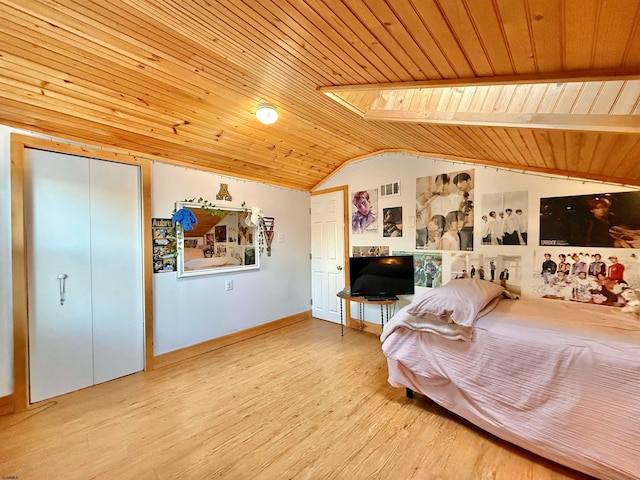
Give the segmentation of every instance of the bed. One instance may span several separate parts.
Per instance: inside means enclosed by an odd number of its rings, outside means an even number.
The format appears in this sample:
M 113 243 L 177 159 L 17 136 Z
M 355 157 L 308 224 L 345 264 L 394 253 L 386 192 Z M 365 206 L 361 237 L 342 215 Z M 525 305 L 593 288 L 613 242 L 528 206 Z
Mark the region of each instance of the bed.
M 632 314 L 621 312 L 620 308 L 541 299 L 508 299 L 508 293 L 491 282 L 474 279 L 460 279 L 416 297 L 413 302 L 396 313 L 384 327 L 381 338 L 383 351 L 387 359 L 390 384 L 423 394 L 442 406 L 497 436 L 551 460 L 601 479 L 640 479 L 640 320 Z
M 183 254 L 184 256 L 184 270 L 187 271 L 219 267 L 241 265 L 242 263 L 240 259 L 231 256 L 209 257 L 205 257 L 203 247 L 197 248 L 184 248 Z

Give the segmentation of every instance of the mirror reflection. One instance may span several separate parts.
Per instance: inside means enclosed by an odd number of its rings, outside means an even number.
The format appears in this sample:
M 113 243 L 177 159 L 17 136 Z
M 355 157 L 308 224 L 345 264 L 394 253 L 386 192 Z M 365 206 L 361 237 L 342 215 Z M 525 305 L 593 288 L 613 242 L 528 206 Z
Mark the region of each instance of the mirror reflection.
M 197 203 L 177 202 L 176 211 L 186 208 L 192 212 L 197 222 L 192 222 L 192 229 L 188 230 L 183 229 L 182 225 L 178 225 L 178 271 L 179 277 L 231 272 L 259 268 L 259 255 L 256 254 L 258 241 L 256 227 L 247 223 L 248 210 L 242 208 L 224 207 L 213 210 Z

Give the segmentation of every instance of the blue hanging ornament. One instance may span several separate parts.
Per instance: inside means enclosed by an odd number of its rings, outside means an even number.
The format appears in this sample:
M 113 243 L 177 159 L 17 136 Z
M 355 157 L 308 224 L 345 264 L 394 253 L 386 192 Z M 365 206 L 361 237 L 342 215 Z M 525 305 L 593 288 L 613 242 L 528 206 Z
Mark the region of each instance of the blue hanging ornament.
M 187 208 L 182 208 L 172 215 L 172 223 L 174 224 L 179 223 L 185 231 L 193 230 L 193 224 L 197 224 L 198 220 L 192 211 Z

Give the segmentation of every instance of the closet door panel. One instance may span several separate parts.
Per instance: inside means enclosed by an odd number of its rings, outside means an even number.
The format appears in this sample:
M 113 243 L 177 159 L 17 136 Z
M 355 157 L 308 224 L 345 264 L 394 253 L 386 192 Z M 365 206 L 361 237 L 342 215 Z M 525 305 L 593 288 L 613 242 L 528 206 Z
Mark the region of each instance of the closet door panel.
M 88 226 L 90 217 L 89 178 L 89 159 L 36 150 L 27 150 L 25 161 L 27 194 L 25 200 L 28 274 L 30 382 L 30 401 L 34 402 L 93 385 L 93 376 L 91 308 L 90 235 Z M 61 287 L 59 278 L 61 274 L 67 275 L 64 286 L 66 300 L 60 305 Z
M 92 246 L 91 265 L 93 292 L 93 333 L 94 383 L 100 383 L 139 371 L 144 368 L 144 337 L 142 251 L 141 228 L 142 217 L 141 213 L 139 168 L 135 166 L 103 161 L 93 161 L 90 166 L 91 216 L 91 228 Z

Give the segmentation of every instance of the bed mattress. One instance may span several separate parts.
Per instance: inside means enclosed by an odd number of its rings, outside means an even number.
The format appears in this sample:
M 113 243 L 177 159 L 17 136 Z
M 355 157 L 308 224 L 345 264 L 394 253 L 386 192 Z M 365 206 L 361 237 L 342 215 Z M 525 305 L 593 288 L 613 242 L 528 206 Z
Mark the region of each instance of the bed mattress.
M 450 340 L 433 333 L 416 331 L 403 325 L 402 316 L 408 315 L 406 306 L 390 321 L 397 325 L 386 337 L 382 347 L 389 364 L 389 382 L 395 387 L 407 387 L 426 395 L 436 402 L 499 437 L 559 463 L 603 479 L 640 479 L 640 320 L 615 308 L 536 299 L 532 300 L 500 300 L 494 308 L 474 324 L 472 341 Z

